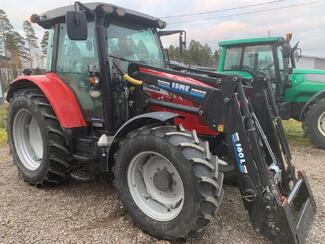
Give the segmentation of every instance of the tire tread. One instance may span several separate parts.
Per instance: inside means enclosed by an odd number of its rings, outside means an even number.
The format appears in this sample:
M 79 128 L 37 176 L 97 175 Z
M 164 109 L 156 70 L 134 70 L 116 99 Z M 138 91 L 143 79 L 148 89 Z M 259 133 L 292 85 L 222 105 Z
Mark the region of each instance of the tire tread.
M 46 123 L 46 130 L 48 134 L 49 142 L 48 148 L 49 152 L 48 161 L 48 167 L 46 173 L 38 180 L 32 180 L 25 177 L 24 178 L 25 181 L 37 187 L 41 187 L 49 185 L 57 185 L 62 183 L 66 181 L 69 177 L 72 166 L 69 160 L 71 154 L 69 150 L 63 142 L 65 141 L 64 135 L 62 129 L 56 116 L 50 104 L 45 96 L 39 89 L 34 88 L 32 89 L 21 89 L 15 92 L 12 100 L 19 96 L 23 96 L 28 98 L 34 104 L 38 107 L 41 115 Z M 51 134 L 55 134 L 57 136 L 51 136 Z
M 159 236 L 152 230 L 141 225 L 144 231 L 159 238 L 167 239 L 173 241 L 181 239 L 187 239 L 191 237 L 196 233 L 199 232 L 212 220 L 222 201 L 223 191 L 222 187 L 223 179 L 223 174 L 218 171 L 218 159 L 210 154 L 208 142 L 204 142 L 198 138 L 196 131 L 186 131 L 182 125 L 174 126 L 147 126 L 131 132 L 119 142 L 119 148 L 116 153 L 115 156 L 118 162 L 119 152 L 131 139 L 141 135 L 151 135 L 162 138 L 163 140 L 176 147 L 181 151 L 185 158 L 184 150 L 191 150 L 195 156 L 187 160 L 191 165 L 197 187 L 199 207 L 199 214 L 193 214 L 194 224 L 188 226 L 186 233 L 179 233 L 173 236 L 165 234 L 160 234 Z M 178 137 L 177 139 L 178 145 L 173 144 L 170 140 L 174 137 Z M 134 219 L 135 223 L 138 224 L 136 219 Z

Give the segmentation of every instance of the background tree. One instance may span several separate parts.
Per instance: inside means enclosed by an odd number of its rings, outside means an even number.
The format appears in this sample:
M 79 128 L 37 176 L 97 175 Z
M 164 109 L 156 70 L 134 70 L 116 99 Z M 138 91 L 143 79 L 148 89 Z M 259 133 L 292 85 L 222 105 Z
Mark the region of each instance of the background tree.
M 42 52 L 45 56 L 47 53 L 48 40 L 49 36 L 49 31 L 45 31 L 40 44 L 41 44 Z
M 216 68 L 218 64 L 219 59 L 219 55 L 217 50 L 213 53 L 212 50 L 207 44 L 203 45 L 198 41 L 192 40 L 191 40 L 187 50 L 183 50 L 183 54 L 180 54 L 180 52 L 179 47 L 174 47 L 172 44 L 168 49 L 170 59 L 179 62 L 187 64 L 188 64 L 211 67 Z
M 217 67 L 219 64 L 219 60 L 220 56 L 218 50 L 215 50 L 215 51 L 212 58 L 213 62 L 213 67 Z
M 38 48 L 38 42 L 37 44 L 38 39 L 36 36 L 34 29 L 31 24 L 28 20 L 25 20 L 23 23 L 23 29 L 25 33 L 25 38 L 27 46 L 29 57 L 30 64 L 30 68 L 33 68 L 33 50 Z
M 4 45 L 4 55 L 7 56 L 6 48 L 7 49 L 6 33 L 10 33 L 13 29 L 13 27 L 10 22 L 7 16 L 5 11 L 1 9 L 0 10 L 0 41 L 3 41 Z
M 29 54 L 27 49 L 25 45 L 26 43 L 24 39 L 18 32 L 14 31 L 11 32 L 6 34 L 7 46 L 8 51 L 10 51 L 11 55 L 11 66 L 13 74 L 15 78 L 20 72 L 23 67 L 23 61 L 25 61 L 29 60 Z

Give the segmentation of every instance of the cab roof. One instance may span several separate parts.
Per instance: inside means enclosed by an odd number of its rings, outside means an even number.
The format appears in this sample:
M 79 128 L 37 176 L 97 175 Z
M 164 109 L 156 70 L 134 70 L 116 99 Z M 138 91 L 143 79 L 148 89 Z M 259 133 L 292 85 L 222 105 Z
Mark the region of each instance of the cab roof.
M 278 42 L 283 42 L 284 40 L 284 38 L 279 36 L 275 36 L 273 37 L 266 37 L 254 38 L 244 39 L 228 40 L 219 42 L 218 44 L 220 47 L 231 46 L 241 46 L 251 44 L 264 44 Z
M 160 19 L 149 15 L 132 10 L 112 4 L 108 3 L 100 2 L 91 2 L 87 3 L 82 3 L 88 8 L 94 11 L 97 7 L 101 5 L 104 6 L 109 6 L 115 9 L 123 9 L 126 13 L 124 17 L 129 18 L 134 21 L 142 21 L 147 23 L 147 25 L 150 23 L 155 27 L 159 28 L 159 25 L 155 26 L 154 25 L 154 23 L 159 23 L 157 22 L 161 20 Z M 41 19 L 41 20 L 37 22 L 38 24 L 44 28 L 48 29 L 49 28 L 54 24 L 64 22 L 65 20 L 66 13 L 69 11 L 74 11 L 74 5 L 69 5 L 61 7 L 60 7 L 47 11 L 40 15 Z

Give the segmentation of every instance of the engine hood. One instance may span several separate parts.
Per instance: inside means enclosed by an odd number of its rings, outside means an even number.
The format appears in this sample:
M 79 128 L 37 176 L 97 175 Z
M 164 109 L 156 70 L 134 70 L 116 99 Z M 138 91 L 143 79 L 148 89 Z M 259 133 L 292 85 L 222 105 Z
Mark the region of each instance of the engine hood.
M 325 84 L 325 70 L 318 70 L 300 69 L 294 69 L 291 75 L 291 80 L 298 83 L 306 82 L 321 83 Z
M 292 73 L 293 74 L 308 74 L 321 75 L 325 75 L 325 70 L 321 70 L 309 69 L 294 69 Z

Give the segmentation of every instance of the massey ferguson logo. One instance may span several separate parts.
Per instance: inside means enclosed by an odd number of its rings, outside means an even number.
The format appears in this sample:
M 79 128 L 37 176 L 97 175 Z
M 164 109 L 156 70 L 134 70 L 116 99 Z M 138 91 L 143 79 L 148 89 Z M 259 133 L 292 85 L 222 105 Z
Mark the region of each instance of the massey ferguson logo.
M 245 154 L 244 156 L 242 145 L 241 145 L 238 133 L 232 135 L 232 140 L 234 149 L 237 156 L 237 162 L 241 172 L 243 173 L 247 173 L 247 169 L 245 163 L 246 165 Z
M 188 93 L 190 92 L 190 86 L 174 82 L 172 84 L 172 88 L 174 89 Z

